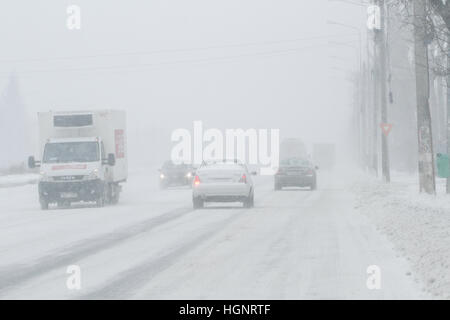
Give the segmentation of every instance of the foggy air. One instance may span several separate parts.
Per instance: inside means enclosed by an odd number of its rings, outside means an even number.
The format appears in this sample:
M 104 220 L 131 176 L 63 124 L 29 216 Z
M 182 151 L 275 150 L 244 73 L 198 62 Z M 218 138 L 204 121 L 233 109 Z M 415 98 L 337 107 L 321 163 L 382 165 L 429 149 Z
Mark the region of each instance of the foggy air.
M 98 299 L 191 300 L 176 305 L 172 312 L 199 313 L 205 317 L 217 318 L 225 306 L 199 302 L 206 300 L 267 300 L 267 303 L 225 303 L 234 314 L 274 315 L 278 312 L 274 300 L 333 300 L 450 299 L 450 221 L 450 128 L 449 53 L 450 3 L 434 0 L 282 0 L 209 0 L 95 1 L 3 1 L 0 7 L 0 178 L 0 299 Z

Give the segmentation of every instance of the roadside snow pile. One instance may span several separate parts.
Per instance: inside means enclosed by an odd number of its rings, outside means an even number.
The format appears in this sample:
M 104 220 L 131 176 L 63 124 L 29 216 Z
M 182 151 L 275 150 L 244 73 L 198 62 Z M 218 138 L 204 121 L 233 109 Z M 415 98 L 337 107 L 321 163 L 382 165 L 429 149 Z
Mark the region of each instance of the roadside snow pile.
M 39 175 L 35 174 L 22 174 L 20 175 L 12 175 L 0 176 L 0 188 L 10 187 L 21 186 L 29 184 L 36 184 L 39 178 Z
M 397 174 L 392 177 L 393 182 L 389 185 L 385 184 L 378 180 L 366 177 L 353 186 L 354 191 L 357 195 L 357 207 L 374 222 L 378 230 L 387 235 L 393 244 L 396 251 L 410 262 L 415 280 L 423 285 L 425 290 L 437 299 L 450 299 L 450 195 L 445 195 L 445 181 L 441 179 L 438 183 L 438 196 L 419 194 L 417 177 Z

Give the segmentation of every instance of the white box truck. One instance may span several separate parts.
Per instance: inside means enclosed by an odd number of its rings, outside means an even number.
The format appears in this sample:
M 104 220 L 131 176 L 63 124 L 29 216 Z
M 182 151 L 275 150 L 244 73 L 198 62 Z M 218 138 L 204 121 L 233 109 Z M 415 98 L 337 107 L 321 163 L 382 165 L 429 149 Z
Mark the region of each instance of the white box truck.
M 126 182 L 128 173 L 127 161 L 126 124 L 126 115 L 124 111 L 112 110 L 103 110 L 99 111 L 51 112 L 38 113 L 39 139 L 39 162 L 32 155 L 28 162 L 30 168 L 39 167 L 41 176 L 38 186 L 40 204 L 43 210 L 48 209 L 50 203 L 60 206 L 67 206 L 74 202 L 95 202 L 98 207 L 105 206 L 105 203 L 114 204 L 118 202 L 121 189 L 121 183 Z

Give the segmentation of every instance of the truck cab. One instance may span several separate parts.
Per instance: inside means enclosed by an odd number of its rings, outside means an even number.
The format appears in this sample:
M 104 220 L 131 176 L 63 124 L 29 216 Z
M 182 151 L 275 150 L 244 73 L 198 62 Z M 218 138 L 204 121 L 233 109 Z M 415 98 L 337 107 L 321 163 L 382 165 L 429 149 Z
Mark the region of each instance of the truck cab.
M 66 118 L 63 126 L 58 126 L 59 122 L 49 120 L 56 115 L 42 114 L 39 119 L 41 142 L 41 161 L 36 161 L 33 156 L 29 158 L 29 168 L 40 167 L 40 178 L 38 186 L 39 198 L 42 210 L 48 210 L 49 204 L 56 203 L 58 207 L 67 206 L 74 202 L 95 202 L 98 207 L 102 207 L 107 203 L 116 204 L 121 190 L 120 182 L 126 181 L 126 167 L 124 141 L 124 137 L 116 132 L 123 134 L 124 130 L 120 124 L 112 122 L 107 115 L 93 116 L 93 120 L 87 124 L 79 122 L 70 123 Z M 102 136 L 88 136 L 92 133 L 103 133 Z M 120 162 L 116 169 L 117 155 L 118 153 Z M 61 118 L 60 113 L 56 117 Z M 79 119 L 78 113 L 75 118 Z M 70 119 L 70 114 L 66 115 Z

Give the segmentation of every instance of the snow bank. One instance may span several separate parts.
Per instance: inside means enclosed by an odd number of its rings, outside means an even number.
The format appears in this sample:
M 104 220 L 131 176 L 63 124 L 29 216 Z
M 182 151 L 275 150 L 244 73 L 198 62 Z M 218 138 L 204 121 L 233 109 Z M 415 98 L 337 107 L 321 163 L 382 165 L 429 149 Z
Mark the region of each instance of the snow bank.
M 35 174 L 22 174 L 20 175 L 12 175 L 0 176 L 0 188 L 10 187 L 21 186 L 29 184 L 36 184 L 39 178 L 39 175 Z
M 397 253 L 409 260 L 412 268 L 412 273 L 407 275 L 414 277 L 415 281 L 421 283 L 426 291 L 436 298 L 441 299 L 450 299 L 450 196 L 445 195 L 445 180 L 438 180 L 438 196 L 432 196 L 418 193 L 418 177 L 399 174 L 394 174 L 390 185 L 385 184 L 371 177 L 362 179 L 352 187 L 357 195 L 357 207 L 374 222 L 378 230 L 387 235 L 393 244 Z

